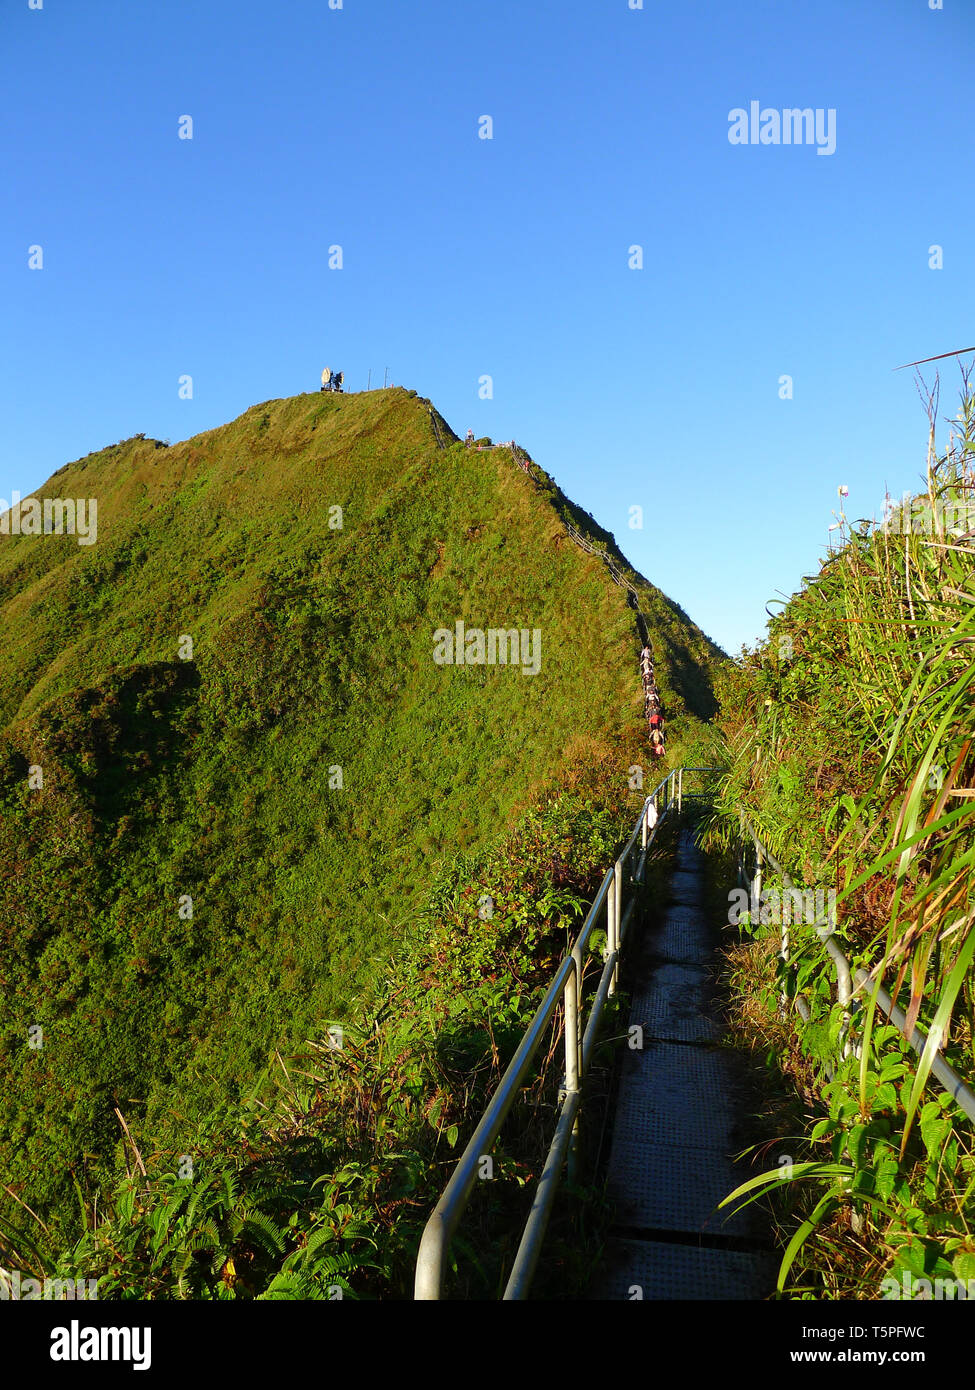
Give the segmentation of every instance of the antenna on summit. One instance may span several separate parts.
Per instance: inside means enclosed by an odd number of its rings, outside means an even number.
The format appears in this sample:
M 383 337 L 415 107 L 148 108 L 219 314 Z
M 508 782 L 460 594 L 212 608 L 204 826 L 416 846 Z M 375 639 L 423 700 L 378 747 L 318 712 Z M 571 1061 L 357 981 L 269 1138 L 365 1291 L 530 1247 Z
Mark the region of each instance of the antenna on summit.
M 327 365 L 322 372 L 321 381 L 321 391 L 326 391 L 341 392 L 344 378 L 344 373 L 340 371 L 334 374 Z

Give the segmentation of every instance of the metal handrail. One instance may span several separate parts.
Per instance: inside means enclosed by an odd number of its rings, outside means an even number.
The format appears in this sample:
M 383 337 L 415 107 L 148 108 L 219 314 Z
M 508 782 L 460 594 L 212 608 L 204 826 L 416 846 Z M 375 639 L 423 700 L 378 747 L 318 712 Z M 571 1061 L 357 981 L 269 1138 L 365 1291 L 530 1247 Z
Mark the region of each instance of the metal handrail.
M 565 999 L 565 1072 L 558 1120 L 503 1297 L 508 1301 L 527 1298 L 564 1165 L 573 1179 L 578 1155 L 578 1120 L 583 1098 L 582 1083 L 595 1047 L 599 1023 L 608 999 L 615 993 L 622 947 L 637 899 L 633 895 L 623 913 L 627 866 L 640 840 L 640 856 L 631 883 L 642 884 L 647 853 L 662 822 L 675 805 L 680 810 L 685 796 L 696 801 L 702 794 L 683 791 L 683 773 L 708 773 L 717 769 L 681 767 L 670 772 L 645 800 L 626 846 L 606 873 L 570 952 L 564 957 L 422 1234 L 416 1266 L 415 1299 L 439 1300 L 447 1251 L 466 1207 L 482 1158 L 486 1157 L 517 1097 L 518 1090 L 561 1000 Z M 855 993 L 872 986 L 881 1009 L 903 1033 L 907 1019 L 882 986 L 874 983 L 867 969 L 853 971 L 833 932 L 818 934 L 837 971 L 837 1001 L 845 1007 L 848 1025 Z M 604 907 L 607 941 L 602 972 L 583 1031 L 580 1007 L 584 956 Z M 756 850 L 756 873 L 749 875 L 741 852 L 740 875 L 752 896 L 761 890 L 763 864 L 768 864 L 779 874 L 786 889 L 793 889 L 793 881 L 742 816 L 742 827 Z M 975 1119 L 975 1092 L 937 1050 L 930 1071 L 970 1118 Z M 916 1026 L 908 1040 L 913 1050 L 920 1055 L 928 1039 Z M 783 921 L 781 959 L 789 964 L 789 934 Z M 799 996 L 792 1002 L 808 1022 L 809 1008 Z
M 522 1079 L 538 1049 L 560 999 L 565 996 L 565 1072 L 559 1116 L 504 1295 L 506 1301 L 527 1297 L 565 1161 L 571 1180 L 575 1177 L 578 1158 L 578 1119 L 582 1101 L 582 1082 L 594 1049 L 599 1022 L 608 999 L 615 993 L 622 945 L 637 898 L 632 896 L 624 914 L 621 909 L 627 881 L 626 870 L 639 842 L 640 852 L 631 884 L 642 883 L 648 851 L 660 825 L 674 806 L 680 808 L 683 796 L 682 769 L 674 769 L 646 796 L 628 843 L 606 873 L 570 952 L 565 956 L 423 1231 L 416 1264 L 415 1297 L 419 1301 L 440 1299 L 447 1250 L 462 1217 L 481 1163 L 514 1103 Z M 584 1031 L 580 1006 L 585 953 L 604 907 L 607 940 L 603 968 Z
M 835 967 L 837 978 L 837 1002 L 843 1006 L 846 1014 L 845 1038 L 850 1024 L 854 995 L 868 987 L 872 989 L 882 1011 L 905 1037 L 906 1015 L 893 1001 L 888 991 L 863 968 L 854 969 L 837 943 L 834 933 L 819 936 Z M 930 1071 L 967 1115 L 975 1121 L 975 1090 L 949 1065 L 940 1048 L 935 1052 Z M 754 844 L 757 858 L 755 876 L 744 875 L 752 896 L 753 886 L 757 883 L 760 897 L 763 863 L 768 863 L 779 874 L 786 889 L 793 888 L 794 882 L 758 837 L 747 818 L 742 816 L 742 825 Z M 921 1055 L 927 1042 L 927 1035 L 915 1026 L 907 1042 L 916 1055 Z M 780 957 L 785 965 L 789 964 L 789 939 L 786 925 L 783 920 Z M 808 1022 L 809 1016 L 808 1004 L 797 996 L 795 1002 L 798 1013 Z M 848 1044 L 844 1050 L 848 1056 Z

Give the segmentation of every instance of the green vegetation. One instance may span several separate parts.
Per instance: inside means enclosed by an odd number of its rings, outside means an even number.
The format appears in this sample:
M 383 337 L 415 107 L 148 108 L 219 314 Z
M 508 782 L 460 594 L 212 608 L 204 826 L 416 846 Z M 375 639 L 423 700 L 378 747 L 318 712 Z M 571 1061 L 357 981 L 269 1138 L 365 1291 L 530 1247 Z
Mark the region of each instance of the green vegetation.
M 171 447 L 138 437 L 65 467 L 37 495 L 98 498 L 98 544 L 81 548 L 72 537 L 0 537 L 0 789 L 2 1054 L 0 1255 L 26 1269 L 74 1265 L 135 1296 L 318 1296 L 342 1281 L 357 1294 L 404 1293 L 410 1243 L 465 1131 L 633 811 L 626 771 L 647 761 L 633 612 L 602 562 L 568 539 L 546 475 L 526 476 L 505 450 L 440 449 L 428 402 L 400 388 L 354 396 L 310 395 L 260 404 L 230 424 Z M 678 738 L 694 739 L 710 700 L 709 667 L 721 654 L 667 599 L 636 575 L 643 613 L 661 616 L 656 671 Z M 433 664 L 433 631 L 455 623 L 542 630 L 542 670 Z M 471 910 L 485 890 L 506 906 L 492 931 Z M 344 1029 L 343 1050 L 322 1052 L 330 1024 Z
M 859 523 L 771 624 L 768 644 L 724 669 L 719 690 L 730 765 L 711 826 L 711 842 L 730 846 L 738 837 L 741 811 L 797 884 L 836 890 L 838 939 L 845 954 L 888 987 L 914 1024 L 943 1043 L 949 1061 L 966 1077 L 975 1059 L 975 926 L 975 770 L 971 724 L 975 603 L 971 542 L 975 440 L 975 402 L 966 388 L 951 440 L 937 456 L 933 409 L 926 492 L 882 527 Z M 859 996 L 849 1030 L 836 998 L 834 970 L 811 921 L 790 926 L 793 972 L 776 969 L 780 928 L 766 913 L 753 915 L 747 930 L 753 942 L 740 959 L 742 1018 L 777 1066 L 784 1062 L 813 1105 L 805 1136 L 781 1146 L 795 1156 L 795 1197 L 781 1287 L 806 1297 L 878 1297 L 885 1278 L 975 1278 L 975 1168 L 970 1121 L 929 1077 L 931 1053 L 919 1059 L 876 1007 L 870 988 Z M 781 988 L 807 1000 L 809 1025 L 777 1018 Z M 784 1187 L 777 1172 L 753 1189 Z
M 632 813 L 609 765 L 589 779 L 539 803 L 491 852 L 459 859 L 439 876 L 429 904 L 400 942 L 400 950 L 350 1011 L 341 1035 L 324 1036 L 296 1060 L 277 1055 L 241 1102 L 217 1106 L 198 1126 L 190 1154 L 131 1151 L 128 1171 L 103 1198 L 102 1210 L 74 1247 L 58 1253 L 40 1233 L 11 1242 L 34 1270 L 98 1279 L 101 1298 L 364 1298 L 409 1296 L 418 1237 L 468 1130 L 494 1087 L 538 1001 Z M 543 1061 L 495 1150 L 495 1181 L 481 1184 L 457 1247 L 459 1289 L 472 1297 L 494 1297 L 506 1247 L 499 1237 L 525 1208 L 525 1183 L 539 1171 L 547 1140 L 538 1119 L 552 1114 L 558 1062 Z

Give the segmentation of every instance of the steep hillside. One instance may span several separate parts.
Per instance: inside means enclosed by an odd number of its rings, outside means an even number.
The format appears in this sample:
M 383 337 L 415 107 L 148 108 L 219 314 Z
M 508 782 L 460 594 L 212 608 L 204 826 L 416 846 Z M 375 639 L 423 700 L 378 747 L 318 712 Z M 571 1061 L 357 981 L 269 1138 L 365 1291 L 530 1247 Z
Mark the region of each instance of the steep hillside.
M 792 1222 L 805 1249 L 790 1279 L 824 1297 L 872 1298 L 917 1279 L 970 1279 L 975 1269 L 973 1123 L 929 1072 L 936 1045 L 963 1079 L 970 1079 L 975 1055 L 975 762 L 972 732 L 975 625 L 975 399 L 967 385 L 945 451 L 936 455 L 933 410 L 924 491 L 891 509 L 881 525 L 860 522 L 772 621 L 768 643 L 723 670 L 718 684 L 728 767 L 711 831 L 723 843 L 737 842 L 743 811 L 796 885 L 836 899 L 827 915 L 851 964 L 888 990 L 905 1013 L 904 1032 L 888 1023 L 869 986 L 860 988 L 850 1023 L 837 1001 L 835 964 L 823 948 L 816 911 L 777 904 L 782 885 L 766 874 L 766 901 L 753 907 L 744 1019 L 759 1020 L 760 1047 L 799 1076 L 805 1094 L 821 1093 L 801 1149 L 790 1134 L 789 1151 L 824 1167 L 805 1176 L 808 1194 Z M 779 1016 L 782 989 L 803 994 L 806 1023 Z M 778 958 L 785 921 L 797 977 L 783 976 Z M 921 1060 L 905 1042 L 916 1026 L 932 1041 Z M 782 1191 L 780 1170 L 768 1176 L 771 1187 Z
M 138 437 L 59 469 L 37 498 L 97 498 L 97 542 L 82 546 L 74 536 L 0 535 L 0 850 L 6 870 L 0 891 L 3 1084 L 0 1165 L 16 1193 L 41 1212 L 64 1211 L 73 1176 L 94 1187 L 118 1160 L 119 1110 L 145 1145 L 181 1144 L 212 1100 L 244 1091 L 275 1050 L 295 1048 L 345 1011 L 416 917 L 439 874 L 460 852 L 484 852 L 542 792 L 597 766 L 615 765 L 623 789 L 629 765 L 647 762 L 634 614 L 604 565 L 567 536 L 549 485 L 516 467 L 508 450 L 468 451 L 416 393 L 397 388 L 353 396 L 305 395 L 255 406 L 232 423 L 171 447 Z M 707 713 L 708 662 L 720 654 L 677 608 L 638 578 L 650 604 L 666 612 L 657 653 L 658 677 L 676 721 Z M 435 633 L 514 628 L 532 638 L 521 665 L 438 663 Z

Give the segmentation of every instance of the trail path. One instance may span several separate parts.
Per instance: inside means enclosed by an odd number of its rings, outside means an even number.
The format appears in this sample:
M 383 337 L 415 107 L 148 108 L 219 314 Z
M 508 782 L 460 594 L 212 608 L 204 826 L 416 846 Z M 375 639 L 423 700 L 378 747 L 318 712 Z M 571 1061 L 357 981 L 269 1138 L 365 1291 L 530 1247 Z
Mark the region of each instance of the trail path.
M 713 969 L 717 935 L 703 907 L 703 857 L 688 830 L 681 833 L 669 904 L 657 929 L 643 933 L 629 964 L 628 988 L 633 990 L 629 1024 L 643 1029 L 643 1050 L 626 1048 L 615 1109 L 609 1164 L 609 1195 L 615 1206 L 615 1219 L 603 1261 L 593 1278 L 592 1297 L 607 1299 L 762 1299 L 773 1289 L 777 1263 L 761 1209 L 753 1205 L 734 1215 L 714 1208 L 754 1170 L 736 1164 L 733 1155 L 748 1145 L 749 1100 L 735 1051 L 721 1042 L 722 1028 L 714 996 Z

